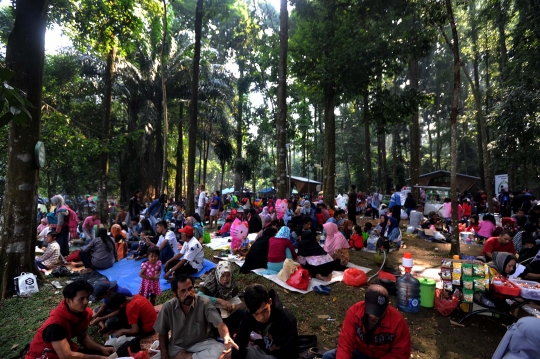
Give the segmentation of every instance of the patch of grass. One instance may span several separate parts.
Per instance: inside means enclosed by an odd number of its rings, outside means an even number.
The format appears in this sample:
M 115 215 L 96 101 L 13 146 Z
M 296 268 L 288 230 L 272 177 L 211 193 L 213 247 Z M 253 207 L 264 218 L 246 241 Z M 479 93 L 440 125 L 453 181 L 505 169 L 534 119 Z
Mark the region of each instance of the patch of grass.
M 34 336 L 36 331 L 48 317 L 51 310 L 55 308 L 62 299 L 62 295 L 61 291 L 54 288 L 47 282 L 41 282 L 39 286 L 40 291 L 28 298 L 12 298 L 0 302 L 0 358 L 10 358 L 14 357 L 31 341 Z

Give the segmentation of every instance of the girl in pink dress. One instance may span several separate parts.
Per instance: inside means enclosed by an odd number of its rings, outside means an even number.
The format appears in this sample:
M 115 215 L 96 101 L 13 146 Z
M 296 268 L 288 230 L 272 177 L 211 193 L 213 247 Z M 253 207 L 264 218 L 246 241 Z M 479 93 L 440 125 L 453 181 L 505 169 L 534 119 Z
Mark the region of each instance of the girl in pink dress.
M 148 250 L 147 257 L 148 255 L 148 261 L 142 263 L 141 268 L 140 275 L 139 275 L 142 279 L 139 291 L 139 294 L 147 298 L 150 296 L 149 300 L 150 300 L 152 304 L 155 304 L 155 300 L 156 296 L 161 294 L 160 284 L 159 280 L 161 273 L 161 267 L 162 263 L 159 259 L 159 247 L 153 247 Z

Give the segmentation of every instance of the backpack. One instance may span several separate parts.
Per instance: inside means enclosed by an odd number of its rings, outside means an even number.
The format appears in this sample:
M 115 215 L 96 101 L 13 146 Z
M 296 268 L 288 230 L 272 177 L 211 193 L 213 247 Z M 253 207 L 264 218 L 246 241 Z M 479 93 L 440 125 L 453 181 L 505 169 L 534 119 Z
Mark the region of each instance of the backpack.
M 70 229 L 74 229 L 77 228 L 79 221 L 78 222 L 78 217 L 75 211 L 74 211 L 68 206 L 64 206 L 66 207 L 62 207 L 59 209 L 65 209 L 67 213 L 67 215 L 64 220 L 67 225 Z

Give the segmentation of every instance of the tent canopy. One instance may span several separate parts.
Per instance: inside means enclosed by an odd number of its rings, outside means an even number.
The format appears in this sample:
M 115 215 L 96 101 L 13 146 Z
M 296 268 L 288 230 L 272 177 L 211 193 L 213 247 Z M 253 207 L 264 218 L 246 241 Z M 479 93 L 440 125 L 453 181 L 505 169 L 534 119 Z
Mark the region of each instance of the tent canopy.
M 266 194 L 275 192 L 275 189 L 272 187 L 268 187 L 264 189 L 259 191 L 258 192 L 262 194 Z

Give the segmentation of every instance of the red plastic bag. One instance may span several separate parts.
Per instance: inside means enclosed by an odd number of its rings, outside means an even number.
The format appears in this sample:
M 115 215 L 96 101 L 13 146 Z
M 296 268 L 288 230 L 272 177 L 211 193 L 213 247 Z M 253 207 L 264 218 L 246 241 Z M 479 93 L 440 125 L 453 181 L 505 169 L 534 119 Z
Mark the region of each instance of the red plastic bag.
M 345 270 L 343 280 L 346 284 L 350 286 L 354 286 L 358 287 L 367 284 L 367 279 L 368 281 L 367 275 L 361 270 L 357 268 L 349 268 Z
M 299 266 L 296 270 L 289 278 L 286 282 L 289 285 L 295 288 L 302 290 L 307 290 L 309 283 L 310 278 L 309 273 L 309 271 L 300 267 Z
M 456 296 L 452 296 L 447 299 L 441 297 L 442 289 L 436 289 L 436 294 L 434 304 L 435 309 L 443 316 L 448 316 L 457 308 L 459 304 L 459 300 Z
M 143 350 L 136 353 L 134 353 L 130 350 L 132 349 L 128 347 L 128 352 L 130 356 L 134 359 L 147 359 L 148 355 L 147 350 Z

